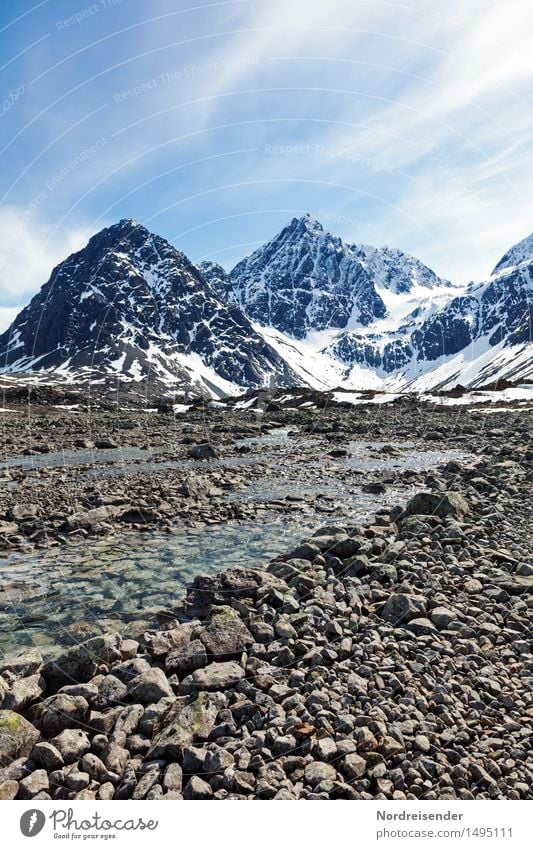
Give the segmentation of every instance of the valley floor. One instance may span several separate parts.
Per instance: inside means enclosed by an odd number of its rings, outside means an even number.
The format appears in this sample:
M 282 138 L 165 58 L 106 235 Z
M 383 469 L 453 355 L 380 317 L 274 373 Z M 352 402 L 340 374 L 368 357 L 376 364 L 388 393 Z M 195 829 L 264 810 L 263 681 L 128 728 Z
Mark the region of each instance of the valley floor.
M 530 689 L 533 556 L 531 541 L 531 412 L 516 404 L 491 414 L 464 406 L 431 406 L 408 397 L 390 404 L 336 404 L 311 397 L 289 408 L 274 404 L 266 411 L 198 406 L 180 414 L 71 404 L 71 410 L 21 407 L 4 416 L 0 535 L 6 558 L 0 566 L 0 637 L 5 655 L 0 680 L 0 798 L 7 799 L 504 799 L 532 798 L 528 751 L 532 730 Z M 270 538 L 246 556 L 236 547 L 233 563 L 227 537 L 191 574 L 157 567 L 157 547 L 151 551 L 152 572 L 138 553 L 147 540 L 180 539 L 170 555 L 183 570 L 192 556 L 186 550 L 187 535 L 239 525 L 269 528 Z M 83 593 L 102 585 L 85 603 L 94 615 L 81 622 L 73 598 L 54 576 L 73 586 L 96 551 L 101 575 L 83 583 Z M 111 611 L 104 587 L 112 574 L 126 584 L 126 601 Z M 130 574 L 114 571 L 112 545 L 128 549 Z M 13 651 L 18 620 L 20 653 Z M 54 586 L 44 604 L 38 593 Z

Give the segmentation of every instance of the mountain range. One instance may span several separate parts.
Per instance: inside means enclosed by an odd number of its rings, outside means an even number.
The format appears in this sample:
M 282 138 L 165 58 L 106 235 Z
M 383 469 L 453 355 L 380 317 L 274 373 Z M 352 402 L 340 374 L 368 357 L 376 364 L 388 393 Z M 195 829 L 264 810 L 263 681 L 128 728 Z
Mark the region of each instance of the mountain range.
M 194 265 L 182 252 L 132 219 L 124 219 L 94 235 L 85 248 L 64 260 L 0 339 L 0 373 L 34 375 L 53 381 L 148 385 L 168 394 L 179 391 L 218 397 L 264 386 L 311 386 L 315 388 L 383 389 L 418 391 L 453 388 L 457 384 L 473 387 L 503 379 L 515 381 L 532 377 L 533 234 L 510 249 L 498 263 L 488 280 L 459 287 L 441 278 L 419 260 L 396 249 L 350 244 L 327 232 L 318 221 L 308 215 L 293 219 L 272 239 L 228 271 L 212 261 Z

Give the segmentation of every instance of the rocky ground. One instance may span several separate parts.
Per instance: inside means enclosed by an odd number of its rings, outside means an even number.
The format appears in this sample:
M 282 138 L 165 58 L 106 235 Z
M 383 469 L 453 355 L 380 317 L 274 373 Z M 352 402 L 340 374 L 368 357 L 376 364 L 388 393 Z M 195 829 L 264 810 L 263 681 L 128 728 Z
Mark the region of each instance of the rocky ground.
M 46 548 L 94 536 L 121 533 L 126 529 L 147 530 L 253 518 L 265 509 L 297 509 L 298 502 L 305 513 L 313 503 L 318 513 L 335 512 L 335 493 L 327 492 L 333 479 L 341 486 L 355 484 L 379 495 L 391 485 L 398 487 L 424 481 L 417 473 L 373 472 L 343 469 L 344 459 L 350 455 L 350 440 L 367 439 L 393 443 L 379 450 L 394 458 L 400 444 L 410 441 L 419 449 L 442 450 L 453 449 L 475 454 L 482 452 L 485 444 L 503 437 L 507 428 L 525 421 L 528 414 L 516 409 L 494 417 L 460 408 L 432 408 L 408 399 L 391 405 L 355 407 L 331 404 L 328 397 L 309 392 L 297 399 L 305 406 L 287 408 L 272 402 L 266 411 L 209 408 L 198 405 L 183 415 L 174 415 L 168 404 L 157 411 L 113 406 L 111 402 L 91 408 L 82 396 L 68 395 L 66 407 L 9 402 L 12 412 L 2 413 L 2 460 L 0 464 L 0 550 L 24 550 L 29 547 Z M 284 504 L 275 498 L 227 498 L 228 494 L 281 472 L 295 483 Z M 264 435 L 282 426 L 295 436 L 287 445 L 271 448 L 265 443 L 247 444 L 245 440 Z M 305 499 L 301 497 L 302 487 L 307 487 Z
M 50 660 L 30 649 L 4 666 L 0 679 L 0 799 L 533 799 L 530 762 L 533 716 L 531 692 L 531 590 L 533 583 L 530 495 L 532 478 L 531 415 L 522 411 L 490 415 L 447 409 L 437 412 L 407 401 L 384 409 L 274 410 L 260 420 L 267 425 L 298 427 L 301 437 L 289 449 L 296 458 L 333 457 L 358 436 L 395 443 L 409 438 L 419 446 L 460 447 L 470 459 L 448 462 L 437 471 L 410 479 L 424 486 L 403 506 L 381 506 L 367 523 L 353 527 L 336 521 L 260 569 L 236 568 L 214 576 L 196 578 L 183 602 L 176 603 L 164 626 L 96 637 Z M 132 488 L 133 475 L 83 481 L 79 469 L 48 472 L 9 472 L 18 487 L 3 492 L 4 522 L 17 525 L 3 534 L 6 546 L 35 540 L 13 505 L 34 504 L 34 519 L 57 544 L 71 533 L 117 532 L 117 522 L 134 527 L 142 523 L 107 514 L 93 523 L 71 517 L 110 506 L 148 509 L 156 496 L 169 505 L 168 516 L 159 505 L 149 527 L 193 518 L 203 504 L 203 520 L 214 520 L 227 502 L 222 493 L 195 498 L 176 491 L 169 472 L 139 477 L 139 489 Z M 219 454 L 238 456 L 242 446 L 234 438 L 257 425 L 252 415 L 192 412 L 179 424 L 167 413 L 149 418 L 149 440 L 176 458 L 207 442 Z M 53 450 L 88 438 L 85 422 L 44 414 L 38 435 Z M 257 471 L 211 467 L 206 459 L 201 476 L 210 487 L 239 486 Z M 13 455 L 24 445 L 24 422 L 5 422 Z M 127 444 L 141 445 L 145 417 L 133 413 Z M 118 440 L 108 411 L 98 419 L 99 437 Z M 382 474 L 365 475 L 359 485 L 388 488 Z M 113 506 L 115 487 L 122 487 L 125 501 Z M 183 470 L 176 470 L 175 488 L 184 486 Z M 66 506 L 76 485 L 80 503 Z M 56 511 L 51 521 L 46 498 Z M 164 482 L 169 492 L 155 491 Z

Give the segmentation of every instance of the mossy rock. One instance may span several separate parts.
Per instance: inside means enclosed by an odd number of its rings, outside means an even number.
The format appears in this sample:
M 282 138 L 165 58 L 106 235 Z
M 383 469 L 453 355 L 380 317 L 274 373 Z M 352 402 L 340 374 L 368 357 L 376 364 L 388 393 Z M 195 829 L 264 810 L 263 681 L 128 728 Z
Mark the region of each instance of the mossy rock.
M 21 757 L 28 757 L 36 743 L 40 738 L 40 733 L 34 726 L 18 713 L 8 710 L 0 710 L 0 767 L 7 766 L 13 761 Z
M 181 698 L 177 698 L 164 720 L 165 726 L 155 739 L 154 744 L 147 756 L 149 760 L 163 757 L 169 760 L 177 759 L 185 748 L 199 741 L 206 740 L 214 726 L 218 712 L 222 703 L 216 694 L 207 693 L 202 691 L 193 700 Z

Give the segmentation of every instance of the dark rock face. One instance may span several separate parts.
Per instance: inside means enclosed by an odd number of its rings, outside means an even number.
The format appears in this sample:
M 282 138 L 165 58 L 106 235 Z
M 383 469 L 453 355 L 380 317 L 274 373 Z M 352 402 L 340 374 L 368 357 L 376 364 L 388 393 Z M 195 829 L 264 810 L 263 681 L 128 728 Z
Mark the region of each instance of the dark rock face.
M 352 249 L 372 278 L 375 284 L 397 294 L 408 293 L 416 286 L 429 290 L 439 287 L 453 287 L 450 282 L 437 276 L 433 271 L 416 258 L 400 250 L 387 247 L 380 248 L 364 245 L 353 245 Z
M 411 340 L 414 348 L 418 349 L 420 358 L 433 361 L 439 357 L 452 355 L 464 349 L 474 341 L 487 336 L 488 345 L 494 346 L 503 341 L 515 345 L 530 342 L 533 310 L 532 263 L 528 266 L 512 270 L 488 281 L 484 284 L 472 286 L 465 296 L 454 298 L 439 312 L 424 322 L 420 328 L 413 333 Z
M 406 376 L 418 367 L 430 371 L 433 363 L 443 357 L 450 357 L 468 349 L 471 345 L 479 340 L 482 349 L 476 354 L 469 354 L 468 360 L 503 342 L 503 348 L 530 344 L 532 336 L 533 316 L 533 263 L 512 269 L 482 284 L 472 284 L 464 294 L 451 299 L 441 308 L 420 322 L 421 309 L 417 309 L 406 318 L 402 326 L 390 332 L 363 335 L 355 331 L 347 331 L 338 335 L 326 351 L 349 366 L 359 364 L 388 375 L 405 370 Z M 490 362 L 483 372 L 481 382 L 488 382 L 492 375 Z
M 291 343 L 318 331 L 336 331 L 322 352 L 337 381 L 339 360 L 347 378 L 353 366 L 361 366 L 385 381 L 398 377 L 397 385 L 410 386 L 418 377 L 428 375 L 423 388 L 490 382 L 502 376 L 512 380 L 528 375 L 527 362 L 520 349 L 520 365 L 514 366 L 512 348 L 531 343 L 533 316 L 533 236 L 521 241 L 505 254 L 488 281 L 457 290 L 417 259 L 396 249 L 347 244 L 324 230 L 321 224 L 308 215 L 293 219 L 280 233 L 227 273 L 218 263 L 205 261 L 196 266 L 170 244 L 128 218 L 96 234 L 85 248 L 57 266 L 46 284 L 0 338 L 0 370 L 10 372 L 51 370 L 61 378 L 65 373 L 115 386 L 117 381 L 154 384 L 165 393 L 177 389 L 210 396 L 238 393 L 241 387 L 312 385 L 314 369 L 294 365 Z M 447 359 L 461 353 L 455 373 L 431 376 Z M 272 327 L 290 339 L 270 343 Z M 487 362 L 487 353 L 498 346 L 498 363 Z M 469 377 L 462 380 L 461 372 L 468 360 Z M 479 356 L 479 368 L 471 366 Z
M 49 280 L 17 318 L 9 330 L 0 337 L 0 363 L 11 371 L 64 367 L 77 372 L 102 372 L 131 380 L 152 376 L 168 384 L 187 385 L 194 370 L 187 357 L 195 354 L 218 377 L 241 386 L 257 386 L 263 384 L 266 375 L 273 374 L 283 383 L 289 373 L 283 361 L 253 329 L 249 321 L 235 304 L 224 302 L 192 263 L 167 242 L 131 220 L 124 220 L 92 237 L 87 246 L 55 268 Z
M 309 331 L 346 327 L 350 321 L 366 326 L 386 314 L 385 304 L 376 291 L 371 277 L 352 248 L 325 231 L 320 224 L 309 216 L 293 220 L 273 239 L 235 267 L 230 276 L 233 298 L 252 319 L 301 340 Z

